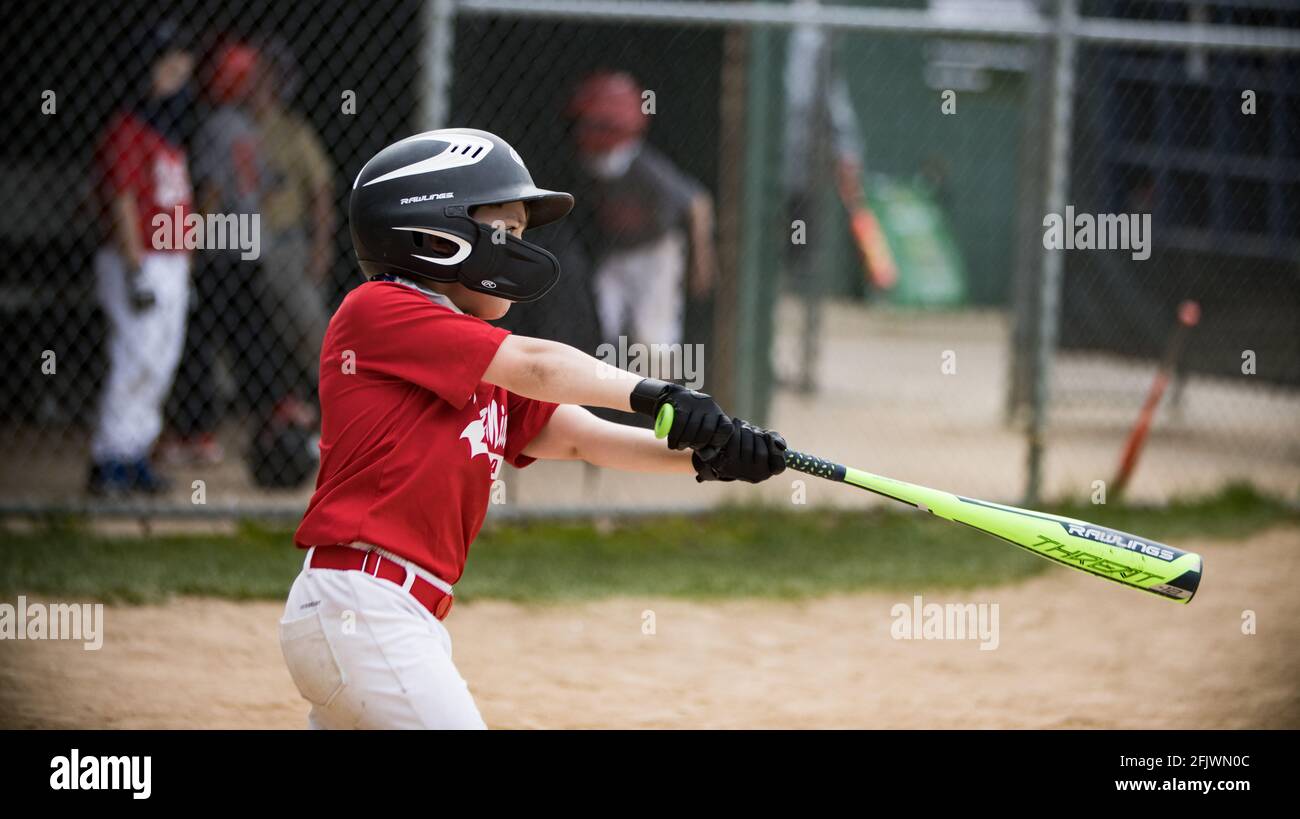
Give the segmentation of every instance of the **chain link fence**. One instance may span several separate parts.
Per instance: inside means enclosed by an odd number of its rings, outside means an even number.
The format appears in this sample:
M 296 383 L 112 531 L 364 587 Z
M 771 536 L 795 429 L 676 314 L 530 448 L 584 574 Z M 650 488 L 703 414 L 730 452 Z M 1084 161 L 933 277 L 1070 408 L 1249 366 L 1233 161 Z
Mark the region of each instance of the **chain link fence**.
M 1170 384 L 1154 416 L 1149 448 L 1130 480 L 1135 489 L 1165 473 L 1263 480 L 1292 493 L 1300 425 L 1300 218 L 1294 196 L 1300 176 L 1300 55 L 1197 47 L 1170 49 L 1128 44 L 1083 46 L 1078 54 L 1078 85 L 1070 169 L 1071 197 L 1076 213 L 1097 216 L 1095 244 L 1121 242 L 1121 249 L 1065 252 L 1059 353 L 1053 377 L 1053 428 L 1064 443 L 1052 456 L 1088 465 L 1093 447 L 1116 459 L 1114 441 L 1126 439 L 1151 389 L 1156 367 L 1169 371 Z M 1161 21 L 1183 25 L 1270 26 L 1300 32 L 1300 8 L 1283 2 L 1178 3 L 1092 3 L 1096 13 L 1124 20 Z M 1102 222 L 1114 215 L 1128 220 L 1128 240 Z M 1114 463 L 1097 465 L 1103 478 L 1121 477 Z
M 742 416 L 775 426 L 800 447 L 892 476 L 1000 500 L 1093 493 L 1112 486 L 1159 369 L 1171 376 L 1127 485 L 1132 497 L 1162 499 L 1244 478 L 1292 496 L 1300 482 L 1300 94 L 1300 15 L 1289 2 L 1066 2 L 932 0 L 881 4 L 476 1 L 279 4 L 113 2 L 91 6 L 54 2 L 15 10 L 2 38 L 5 185 L 0 232 L 9 260 L 0 283 L 5 359 L 0 477 L 6 511 L 295 517 L 307 503 L 315 466 L 315 357 L 326 318 L 359 278 L 352 261 L 345 210 L 352 177 L 381 146 L 428 127 L 463 125 L 495 131 L 518 147 L 539 184 L 575 193 L 575 213 L 535 237 L 559 256 L 566 274 L 546 300 L 514 309 L 504 322 L 513 331 L 563 340 L 616 363 L 635 366 L 637 345 L 661 345 L 671 377 L 703 384 Z M 613 512 L 695 502 L 694 484 L 624 479 L 569 464 L 541 464 L 512 477 L 511 511 L 527 514 L 581 507 Z M 203 216 L 197 248 L 184 248 L 188 214 Z M 162 216 L 166 231 L 144 230 L 142 217 Z
M 315 372 L 320 336 L 333 306 L 357 280 L 344 218 L 351 177 L 372 152 L 412 131 L 421 99 L 415 91 L 426 16 L 418 3 L 271 5 L 193 2 L 170 5 L 127 1 L 98 4 L 48 3 L 13 9 L 3 34 L 6 194 L 0 235 L 9 261 L 3 272 L 4 422 L 1 481 L 7 506 L 176 509 L 222 511 L 301 508 L 302 489 L 314 478 Z M 191 231 L 191 213 L 205 218 Z

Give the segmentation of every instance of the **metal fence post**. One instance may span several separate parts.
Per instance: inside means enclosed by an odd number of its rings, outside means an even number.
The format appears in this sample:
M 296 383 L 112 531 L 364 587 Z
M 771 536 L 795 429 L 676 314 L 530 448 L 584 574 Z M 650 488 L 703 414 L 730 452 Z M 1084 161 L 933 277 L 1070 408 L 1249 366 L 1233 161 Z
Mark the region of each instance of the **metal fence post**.
M 770 130 L 772 91 L 767 69 L 773 57 L 773 32 L 765 27 L 750 30 L 747 66 L 743 190 L 740 232 L 740 262 L 738 271 L 738 300 L 735 359 L 736 365 L 736 414 L 763 423 L 767 372 L 771 343 L 772 322 L 762 320 L 763 310 L 771 310 L 771 304 L 764 304 L 763 271 L 765 199 L 761 194 L 767 169 L 768 135 Z
M 1043 489 L 1044 440 L 1050 397 L 1050 383 L 1058 331 L 1058 318 L 1064 259 L 1063 252 L 1045 249 L 1042 255 L 1041 284 L 1039 291 L 1039 318 L 1032 372 L 1032 407 L 1028 439 L 1028 470 L 1025 496 L 1027 505 L 1037 504 Z M 1075 29 L 1078 22 L 1078 0 L 1059 0 L 1053 63 L 1051 114 L 1048 124 L 1047 178 L 1045 212 L 1063 214 L 1068 194 L 1076 46 Z
M 1004 411 L 1005 423 L 1018 429 L 1027 424 L 1032 403 L 1032 371 L 1038 328 L 1039 287 L 1044 249 L 1041 240 L 1041 211 L 1045 193 L 1044 167 L 1048 113 L 1050 109 L 1050 71 L 1053 50 L 1046 43 L 1035 42 L 1028 45 L 1033 54 L 1031 68 L 1026 79 L 1025 110 L 1019 138 L 1020 156 L 1017 166 L 1017 181 L 1014 266 L 1009 306 L 1012 315 L 1011 348 L 1007 364 L 1007 386 Z
M 829 104 L 832 70 L 833 31 L 825 28 L 817 28 L 820 41 L 815 61 L 808 160 L 809 211 L 805 216 L 812 224 L 813 247 L 805 254 L 802 289 L 803 323 L 801 330 L 800 378 L 797 383 L 800 393 L 811 395 L 817 393 L 825 306 L 825 294 L 834 260 L 830 251 L 832 243 L 830 225 L 834 219 L 836 203 L 831 192 L 836 189 Z
M 423 58 L 421 62 L 420 75 L 422 107 L 419 127 L 423 130 L 432 130 L 445 127 L 449 120 L 452 61 L 451 56 L 454 45 L 455 10 L 455 0 L 433 0 L 426 8 Z

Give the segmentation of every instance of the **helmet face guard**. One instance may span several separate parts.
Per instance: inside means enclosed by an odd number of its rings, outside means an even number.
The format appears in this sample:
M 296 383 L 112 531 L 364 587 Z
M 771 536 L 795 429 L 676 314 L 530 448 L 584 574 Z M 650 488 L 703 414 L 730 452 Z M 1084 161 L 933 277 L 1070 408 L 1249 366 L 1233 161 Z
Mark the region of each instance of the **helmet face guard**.
M 537 188 L 515 149 L 492 133 L 471 129 L 445 129 L 419 134 L 384 148 L 364 166 L 354 184 L 349 211 L 354 248 L 361 268 L 368 276 L 391 274 L 438 282 L 458 282 L 470 289 L 521 303 L 541 298 L 557 281 L 561 270 L 554 256 L 539 246 L 470 217 L 473 207 L 521 201 L 529 212 L 528 228 L 536 227 L 563 217 L 574 204 L 570 194 Z
M 447 224 L 442 229 L 414 226 L 400 226 L 393 229 L 414 234 L 412 238 L 425 252 L 416 251 L 416 259 L 436 266 L 431 272 L 406 270 L 407 274 L 442 282 L 458 281 L 467 288 L 517 302 L 530 302 L 539 299 L 554 286 L 560 276 L 560 267 L 556 258 L 542 247 L 518 238 L 507 231 L 471 219 L 462 207 L 446 208 Z M 451 255 L 426 249 L 425 235 L 451 244 Z

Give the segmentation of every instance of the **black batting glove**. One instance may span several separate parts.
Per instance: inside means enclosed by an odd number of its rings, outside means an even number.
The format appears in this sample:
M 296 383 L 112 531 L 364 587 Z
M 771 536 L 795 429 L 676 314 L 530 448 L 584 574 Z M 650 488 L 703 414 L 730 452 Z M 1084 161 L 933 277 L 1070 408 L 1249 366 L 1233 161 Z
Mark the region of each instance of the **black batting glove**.
M 706 460 L 718 454 L 732 435 L 733 422 L 709 395 L 657 379 L 647 378 L 637 384 L 630 397 L 632 410 L 656 419 L 661 405 L 672 404 L 674 411 L 673 422 L 667 436 L 668 447 L 675 450 L 691 448 Z
M 739 419 L 734 419 L 735 429 L 724 447 L 713 458 L 705 458 L 697 451 L 691 459 L 697 473 L 697 481 L 733 481 L 738 480 L 750 483 L 758 483 L 783 472 L 786 467 L 785 459 L 786 441 L 779 433 L 756 427 Z

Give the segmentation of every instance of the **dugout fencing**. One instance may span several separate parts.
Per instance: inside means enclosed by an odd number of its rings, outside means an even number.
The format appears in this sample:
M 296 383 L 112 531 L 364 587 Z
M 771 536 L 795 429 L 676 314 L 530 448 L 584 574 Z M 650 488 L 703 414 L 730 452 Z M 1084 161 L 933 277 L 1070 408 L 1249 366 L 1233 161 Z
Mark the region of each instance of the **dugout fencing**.
M 567 276 L 555 294 L 508 317 L 508 327 L 585 346 L 642 342 L 601 325 L 599 279 L 608 230 L 586 203 L 595 183 L 575 151 L 573 92 L 593 72 L 627 72 L 644 93 L 648 143 L 712 202 L 712 284 L 698 287 L 683 273 L 680 347 L 697 350 L 704 383 L 740 416 L 774 424 L 803 447 L 880 472 L 997 500 L 1088 495 L 1112 476 L 1123 442 L 1176 331 L 1180 304 L 1198 305 L 1131 491 L 1153 499 L 1242 479 L 1292 493 L 1300 475 L 1300 95 L 1300 11 L 1281 1 L 1192 2 L 1121 0 L 914 0 L 894 3 L 614 2 L 610 0 L 455 0 L 265 4 L 118 0 L 89 7 L 59 1 L 16 10 L 3 36 L 6 186 L 0 230 L 8 261 L 0 285 L 5 360 L 0 479 L 5 513 L 296 518 L 310 493 L 313 324 L 358 283 L 346 226 L 346 200 L 355 172 L 379 147 L 415 131 L 459 123 L 496 131 L 520 148 L 540 184 L 574 191 L 580 206 L 570 219 L 538 238 L 561 257 Z M 230 197 L 212 210 L 260 218 L 258 259 L 239 259 L 238 248 L 196 249 L 179 360 L 163 406 L 158 460 L 175 453 L 169 492 L 106 498 L 86 494 L 85 481 L 111 357 L 94 260 L 105 242 L 101 189 L 105 129 L 142 83 L 148 31 L 165 15 L 192 34 L 195 97 L 174 123 L 196 181 L 240 172 L 212 156 L 219 108 L 238 108 L 271 157 L 245 203 Z M 691 503 L 690 495 L 641 494 L 582 472 L 567 495 L 544 465 L 495 514 L 535 515 L 567 508 L 615 515 Z M 214 91 L 231 72 L 231 46 L 248 46 L 275 75 L 270 88 Z

